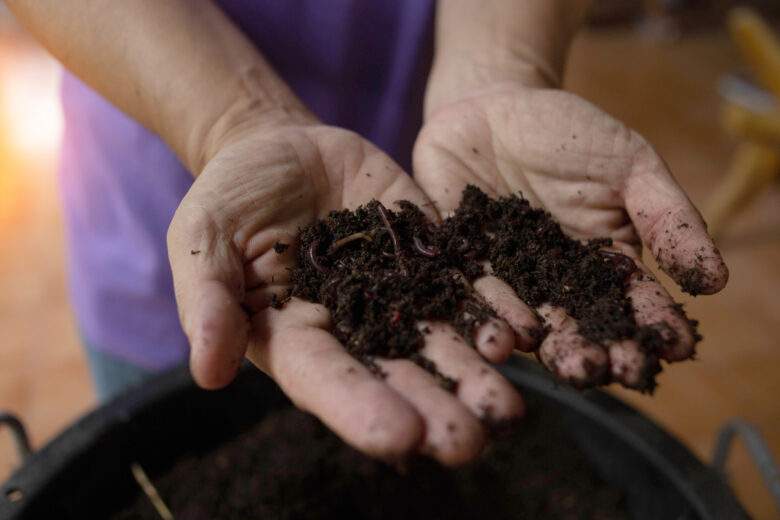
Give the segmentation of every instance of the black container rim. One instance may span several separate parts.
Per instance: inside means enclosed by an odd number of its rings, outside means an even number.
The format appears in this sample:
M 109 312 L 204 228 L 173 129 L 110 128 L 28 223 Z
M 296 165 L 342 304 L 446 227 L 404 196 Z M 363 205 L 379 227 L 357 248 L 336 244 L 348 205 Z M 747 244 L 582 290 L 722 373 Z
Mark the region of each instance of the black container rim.
M 718 471 L 706 465 L 677 439 L 634 408 L 601 390 L 578 391 L 553 379 L 534 362 L 524 357 L 516 356 L 498 369 L 522 391 L 529 391 L 559 403 L 571 412 L 586 417 L 634 450 L 673 485 L 702 520 L 750 518 Z M 195 385 L 185 365 L 158 375 L 127 393 L 95 409 L 78 420 L 25 461 L 0 488 L 0 519 L 16 519 L 24 517 L 26 506 L 44 493 L 53 481 L 93 447 L 95 443 L 117 429 L 128 426 L 143 410 L 191 390 Z M 259 372 L 253 367 L 245 367 L 238 377 L 252 377 Z M 268 385 L 276 385 L 268 378 Z

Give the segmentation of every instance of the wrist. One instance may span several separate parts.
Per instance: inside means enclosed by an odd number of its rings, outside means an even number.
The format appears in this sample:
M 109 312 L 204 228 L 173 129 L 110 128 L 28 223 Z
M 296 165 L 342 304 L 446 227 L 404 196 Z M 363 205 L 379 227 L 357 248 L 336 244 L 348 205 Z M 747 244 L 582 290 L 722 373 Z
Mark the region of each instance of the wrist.
M 492 0 L 488 2 L 476 2 L 472 0 L 439 0 L 436 18 L 436 53 L 426 95 L 425 111 L 426 117 L 442 106 L 471 96 L 497 83 L 535 88 L 560 88 L 567 50 L 591 0 Z
M 442 107 L 462 100 L 497 85 L 515 84 L 523 88 L 560 88 L 562 80 L 562 66 L 552 65 L 530 50 L 515 50 L 511 52 L 495 50 L 489 53 L 470 52 L 466 53 L 450 53 L 446 56 L 436 58 L 432 67 L 425 94 L 424 111 L 425 119 Z
M 246 70 L 234 83 L 229 100 L 218 110 L 213 111 L 210 116 L 204 115 L 203 120 L 193 126 L 188 137 L 187 150 L 187 165 L 193 176 L 198 176 L 204 167 L 221 148 L 248 132 L 256 132 L 279 127 L 299 125 L 307 126 L 318 123 L 317 119 L 282 81 L 274 75 L 269 75 L 266 70 L 259 70 L 253 67 Z

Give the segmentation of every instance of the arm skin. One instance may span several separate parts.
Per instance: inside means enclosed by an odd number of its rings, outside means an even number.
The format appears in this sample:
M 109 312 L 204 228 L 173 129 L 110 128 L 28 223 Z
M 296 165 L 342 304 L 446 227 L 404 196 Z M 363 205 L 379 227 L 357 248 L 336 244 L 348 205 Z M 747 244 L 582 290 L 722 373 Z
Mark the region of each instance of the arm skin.
M 500 81 L 518 81 L 530 86 L 545 87 L 560 87 L 568 48 L 582 21 L 590 0 L 492 0 L 488 2 L 475 2 L 468 0 L 439 0 L 437 13 L 434 62 L 426 94 L 426 115 L 439 106 L 461 98 L 477 88 Z
M 190 368 L 198 385 L 217 389 L 232 380 L 244 355 L 271 376 L 297 406 L 314 414 L 350 444 L 371 455 L 394 460 L 418 451 L 450 465 L 466 462 L 480 452 L 487 438 L 480 418 L 488 408 L 495 420 L 510 420 L 522 414 L 521 396 L 481 356 L 496 362 L 509 355 L 515 342 L 509 325 L 496 319 L 475 334 L 476 352 L 452 331 L 430 323 L 424 354 L 435 360 L 440 370 L 461 380 L 457 396 L 442 390 L 428 373 L 409 360 L 376 360 L 388 376 L 381 381 L 347 353 L 330 332 L 329 314 L 324 307 L 295 299 L 280 310 L 271 308 L 270 299 L 287 288 L 295 247 L 277 255 L 272 246 L 278 241 L 295 245 L 298 230 L 335 209 L 352 208 L 376 198 L 389 207 L 399 200 L 410 200 L 438 219 L 429 200 L 393 160 L 355 133 L 320 123 L 296 98 L 247 39 L 214 4 L 206 0 L 8 0 L 9 7 L 37 38 L 62 62 L 98 92 L 164 140 L 197 178 L 176 211 L 168 232 L 168 251 L 181 323 L 190 343 Z
M 560 89 L 566 51 L 584 14 L 588 2 L 569 0 L 493 0 L 489 2 L 439 0 L 434 64 L 426 91 L 425 122 L 414 149 L 415 178 L 443 215 L 457 207 L 462 188 L 473 183 L 495 197 L 521 191 L 533 204 L 550 212 L 567 233 L 577 238 L 611 237 L 617 249 L 632 257 L 640 267 L 628 290 L 638 323 L 663 329 L 666 346 L 649 358 L 633 339 L 609 345 L 593 345 L 577 334 L 576 323 L 561 308 L 522 309 L 523 304 L 508 286 L 491 275 L 473 284 L 515 330 L 518 349 L 537 352 L 542 362 L 564 379 L 583 386 L 601 380 L 608 371 L 612 379 L 630 387 L 639 387 L 658 357 L 671 362 L 690 358 L 697 338 L 685 318 L 677 311 L 669 295 L 637 257 L 643 243 L 654 254 L 660 266 L 690 293 L 713 294 L 724 287 L 729 273 L 701 218 L 660 157 L 644 138 L 586 101 Z M 539 318 L 552 330 L 539 346 L 526 331 L 539 326 Z

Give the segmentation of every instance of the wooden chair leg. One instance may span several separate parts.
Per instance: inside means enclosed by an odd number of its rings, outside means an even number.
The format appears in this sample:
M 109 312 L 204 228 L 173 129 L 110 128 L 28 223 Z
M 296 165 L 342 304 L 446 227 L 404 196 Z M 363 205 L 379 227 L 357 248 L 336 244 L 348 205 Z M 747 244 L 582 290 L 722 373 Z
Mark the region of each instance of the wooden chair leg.
M 704 213 L 711 235 L 715 238 L 721 235 L 727 225 L 729 220 L 745 207 L 749 202 L 780 174 L 780 149 L 775 146 L 770 146 L 753 142 L 744 142 L 737 149 L 733 158 L 728 175 L 710 198 L 705 207 Z
M 769 25 L 754 11 L 748 8 L 735 8 L 730 12 L 728 23 L 732 38 L 741 51 L 742 56 L 761 83 L 776 95 L 780 97 L 780 40 Z

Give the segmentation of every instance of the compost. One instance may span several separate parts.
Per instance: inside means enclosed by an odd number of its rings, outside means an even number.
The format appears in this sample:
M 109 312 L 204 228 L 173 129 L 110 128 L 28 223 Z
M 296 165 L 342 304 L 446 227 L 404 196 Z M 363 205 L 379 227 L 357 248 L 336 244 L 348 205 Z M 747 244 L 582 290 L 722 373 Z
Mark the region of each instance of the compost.
M 454 470 L 446 469 L 427 459 L 412 459 L 400 470 L 369 458 L 346 445 L 314 418 L 292 408 L 272 413 L 247 432 L 208 453 L 190 455 L 180 460 L 166 473 L 153 479 L 159 494 L 177 519 L 197 520 L 258 519 L 478 519 L 628 519 L 623 491 L 605 484 L 594 472 L 586 458 L 566 432 L 565 424 L 555 413 L 529 399 L 529 411 L 521 427 L 492 443 L 480 459 L 468 466 Z M 112 519 L 158 518 L 147 496 L 139 493 L 133 503 Z
M 507 282 L 524 302 L 534 309 L 546 304 L 562 308 L 577 321 L 580 335 L 605 349 L 608 343 L 627 339 L 636 340 L 647 360 L 633 389 L 652 391 L 671 329 L 637 324 L 626 289 L 629 277 L 639 274 L 633 259 L 609 249 L 613 242 L 605 237 L 582 242 L 568 237 L 549 213 L 532 207 L 520 194 L 493 199 L 472 185 L 464 190 L 461 203 L 452 216 L 437 224 L 430 222 L 415 204 L 399 201 L 399 211 L 392 211 L 376 200 L 356 209 L 335 211 L 302 230 L 289 295 L 274 302 L 280 308 L 290 296 L 326 305 L 333 318 L 333 332 L 351 354 L 381 374 L 373 360 L 377 358 L 409 358 L 438 376 L 444 386 L 453 390 L 458 383 L 437 372 L 435 365 L 421 355 L 426 330 L 418 327 L 420 319 L 450 323 L 466 340 L 473 343 L 474 329 L 496 313 L 471 289 L 470 282 L 483 275 L 488 262 L 494 275 Z M 611 383 L 609 370 L 597 370 L 585 381 L 571 381 L 582 387 Z M 543 327 L 528 332 L 540 343 L 547 331 Z M 697 341 L 696 321 L 690 321 Z M 685 317 L 680 305 L 674 311 Z

